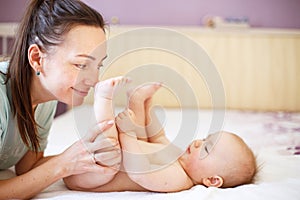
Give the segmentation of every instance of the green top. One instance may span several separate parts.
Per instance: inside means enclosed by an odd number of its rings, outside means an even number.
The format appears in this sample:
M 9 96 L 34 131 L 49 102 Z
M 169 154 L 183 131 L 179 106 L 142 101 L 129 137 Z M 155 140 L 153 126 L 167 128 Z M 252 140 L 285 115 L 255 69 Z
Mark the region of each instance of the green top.
M 0 73 L 0 170 L 9 168 L 15 165 L 25 154 L 29 149 L 23 142 L 19 133 L 16 117 L 13 116 L 12 109 L 12 104 L 11 93 L 10 89 L 9 84 L 4 84 L 5 79 L 5 75 Z M 35 119 L 37 123 L 41 127 L 38 127 L 38 133 L 40 137 L 40 152 L 44 151 L 47 145 L 47 139 L 49 132 L 54 116 L 56 109 L 57 101 L 50 101 L 45 103 L 37 105 L 35 112 Z M 6 73 L 8 65 L 8 62 L 0 62 L 0 71 Z

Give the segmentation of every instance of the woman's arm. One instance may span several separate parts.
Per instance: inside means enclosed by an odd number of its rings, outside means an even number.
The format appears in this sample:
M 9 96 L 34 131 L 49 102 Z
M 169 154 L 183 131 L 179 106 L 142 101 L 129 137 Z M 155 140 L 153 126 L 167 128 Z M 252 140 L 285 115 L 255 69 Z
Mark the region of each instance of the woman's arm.
M 53 156 L 47 157 L 43 157 L 44 152 L 40 152 L 36 153 L 32 151 L 29 150 L 15 166 L 15 171 L 17 175 L 21 175 L 27 172 L 35 167 L 40 165 L 45 162 L 51 158 L 53 158 Z
M 26 173 L 7 180 L 0 180 L 0 188 L 1 192 L 0 195 L 0 199 L 28 199 L 34 196 L 50 185 L 68 174 L 68 170 L 64 167 L 67 163 L 63 160 L 63 156 L 58 156 L 51 159 L 47 162 L 40 166 L 30 170 Z
M 90 131 L 86 137 L 76 142 L 70 147 L 62 153 L 56 156 L 50 158 L 46 158 L 45 162 L 34 168 L 33 168 L 39 159 L 34 159 L 35 162 L 29 161 L 32 156 L 32 153 L 27 153 L 26 155 L 18 165 L 17 168 L 18 173 L 22 175 L 9 179 L 0 181 L 0 199 L 27 199 L 34 196 L 58 180 L 71 175 L 92 172 L 102 174 L 107 173 L 106 168 L 95 164 L 95 161 L 91 155 L 91 152 L 94 152 L 100 149 L 99 142 L 94 142 L 95 138 L 101 133 L 110 128 L 113 125 L 106 122 L 104 122 L 97 125 Z M 20 166 L 23 162 L 24 167 Z

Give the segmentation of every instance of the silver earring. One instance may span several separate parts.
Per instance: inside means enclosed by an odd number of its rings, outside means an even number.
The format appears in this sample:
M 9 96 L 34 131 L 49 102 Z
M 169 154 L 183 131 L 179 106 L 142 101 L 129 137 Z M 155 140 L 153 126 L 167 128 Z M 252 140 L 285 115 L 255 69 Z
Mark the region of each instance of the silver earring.
M 40 75 L 40 71 L 37 71 L 36 74 L 38 77 Z

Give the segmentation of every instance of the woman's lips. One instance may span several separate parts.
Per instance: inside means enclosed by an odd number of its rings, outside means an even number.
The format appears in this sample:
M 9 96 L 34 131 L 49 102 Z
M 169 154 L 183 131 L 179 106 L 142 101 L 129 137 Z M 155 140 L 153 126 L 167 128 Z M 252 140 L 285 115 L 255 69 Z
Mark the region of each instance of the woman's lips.
M 72 87 L 72 88 L 75 92 L 77 94 L 84 97 L 88 95 L 88 91 L 84 91 L 76 89 Z

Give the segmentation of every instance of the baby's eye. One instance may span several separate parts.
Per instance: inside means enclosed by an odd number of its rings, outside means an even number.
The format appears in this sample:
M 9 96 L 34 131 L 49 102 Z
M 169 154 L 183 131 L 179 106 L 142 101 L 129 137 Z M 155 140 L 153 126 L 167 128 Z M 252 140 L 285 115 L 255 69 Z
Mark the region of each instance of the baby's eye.
M 206 143 L 204 143 L 204 145 L 203 143 L 200 151 L 200 156 L 199 154 L 200 158 L 201 159 L 202 159 L 209 155 L 209 149 Z
M 88 65 L 82 64 L 75 64 L 76 68 L 81 69 L 85 69 L 87 66 Z
M 205 148 L 206 153 L 209 153 L 209 150 L 207 146 L 205 144 L 204 150 Z
M 210 143 L 207 143 L 206 147 L 209 153 L 213 148 L 214 146 L 214 143 L 212 142 L 208 142 Z

